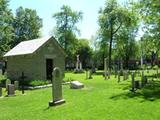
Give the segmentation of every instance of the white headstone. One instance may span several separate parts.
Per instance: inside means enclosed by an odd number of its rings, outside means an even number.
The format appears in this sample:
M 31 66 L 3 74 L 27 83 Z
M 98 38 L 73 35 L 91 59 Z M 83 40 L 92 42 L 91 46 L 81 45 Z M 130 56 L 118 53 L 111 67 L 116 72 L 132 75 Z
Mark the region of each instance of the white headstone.
M 84 85 L 78 81 L 72 81 L 70 85 L 70 88 L 73 89 L 79 89 L 84 87 Z

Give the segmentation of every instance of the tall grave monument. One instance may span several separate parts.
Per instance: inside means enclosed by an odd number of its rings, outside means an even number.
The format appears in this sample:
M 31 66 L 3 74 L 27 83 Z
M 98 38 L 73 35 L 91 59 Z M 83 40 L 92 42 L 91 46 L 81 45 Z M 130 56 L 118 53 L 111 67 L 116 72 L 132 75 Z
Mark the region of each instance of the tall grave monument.
M 79 58 L 79 55 L 77 55 L 76 67 L 75 72 L 75 73 L 79 73 L 83 72 L 82 64 Z
M 55 67 L 53 71 L 52 77 L 53 75 L 52 82 L 52 101 L 49 102 L 49 106 L 53 106 L 58 105 L 65 103 L 65 101 L 62 97 L 62 77 L 60 69 L 57 67 Z

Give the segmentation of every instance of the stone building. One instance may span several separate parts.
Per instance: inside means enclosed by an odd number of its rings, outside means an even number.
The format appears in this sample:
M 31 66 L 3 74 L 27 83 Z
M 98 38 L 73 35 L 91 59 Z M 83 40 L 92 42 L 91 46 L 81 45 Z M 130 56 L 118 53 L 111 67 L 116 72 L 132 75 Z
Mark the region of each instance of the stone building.
M 65 53 L 63 49 L 55 39 L 54 37 L 47 37 L 43 38 L 37 39 L 32 40 L 24 41 L 20 43 L 4 55 L 5 60 L 6 58 L 7 64 L 7 76 L 12 80 L 14 80 L 19 79 L 23 71 L 26 78 L 26 79 L 31 80 L 42 80 L 51 79 L 52 77 L 52 71 L 54 67 L 58 67 L 61 69 L 62 73 L 63 77 L 64 76 L 65 68 Z

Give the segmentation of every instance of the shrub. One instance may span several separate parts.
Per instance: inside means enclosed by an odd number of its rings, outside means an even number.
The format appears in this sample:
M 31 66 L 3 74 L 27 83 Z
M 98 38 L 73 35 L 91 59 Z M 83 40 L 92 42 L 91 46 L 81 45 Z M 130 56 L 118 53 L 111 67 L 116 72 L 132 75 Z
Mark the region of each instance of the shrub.
M 52 82 L 48 81 L 49 80 L 32 80 L 30 81 L 29 81 L 28 85 L 31 86 L 35 86 L 46 85 Z

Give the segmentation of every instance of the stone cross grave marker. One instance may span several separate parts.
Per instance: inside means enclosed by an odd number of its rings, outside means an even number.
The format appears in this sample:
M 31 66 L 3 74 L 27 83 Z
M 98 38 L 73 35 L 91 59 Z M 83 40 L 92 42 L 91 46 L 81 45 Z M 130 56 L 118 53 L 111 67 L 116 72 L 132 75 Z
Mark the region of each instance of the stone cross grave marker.
M 58 105 L 64 103 L 65 103 L 65 101 L 62 97 L 62 78 L 60 69 L 57 67 L 55 67 L 52 74 L 53 74 L 52 83 L 52 101 L 49 102 L 49 106 L 53 106 Z
M 8 96 L 12 96 L 15 95 L 15 86 L 13 84 L 9 84 L 8 86 L 8 90 L 7 94 Z
M 14 81 L 15 90 L 18 90 L 19 88 L 19 81 Z
M 11 82 L 8 78 L 6 81 L 6 91 L 8 91 L 8 85 L 12 83 Z

